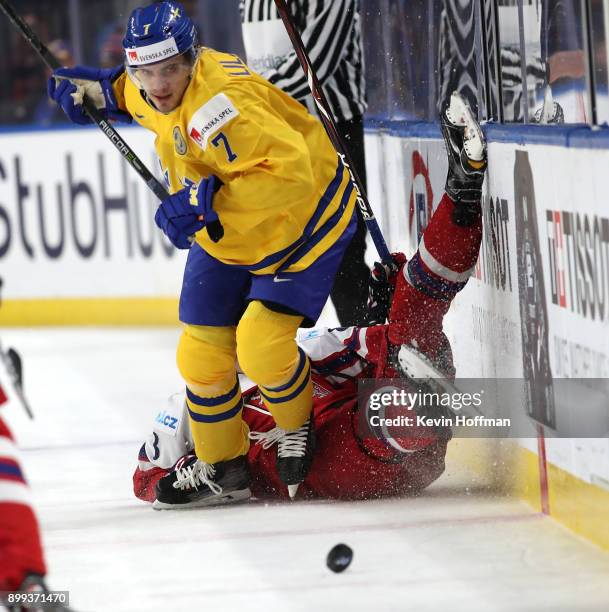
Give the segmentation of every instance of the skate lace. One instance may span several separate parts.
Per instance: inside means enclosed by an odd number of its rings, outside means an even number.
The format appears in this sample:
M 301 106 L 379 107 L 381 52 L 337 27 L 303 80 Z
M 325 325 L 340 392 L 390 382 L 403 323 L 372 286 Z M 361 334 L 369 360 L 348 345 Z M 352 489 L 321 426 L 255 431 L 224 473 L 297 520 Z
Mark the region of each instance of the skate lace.
M 295 431 L 287 431 L 279 427 L 276 427 L 266 432 L 249 432 L 250 439 L 261 445 L 264 450 L 268 449 L 276 443 L 278 444 L 278 456 L 283 458 L 292 457 L 301 457 L 305 455 L 308 432 L 308 420 L 302 427 Z
M 214 466 L 201 461 L 197 461 L 191 465 L 181 468 L 175 470 L 176 480 L 173 485 L 174 488 L 180 489 L 193 487 L 197 491 L 200 485 L 205 485 L 216 495 L 222 493 L 222 487 L 212 480 L 216 470 Z
M 257 444 L 261 445 L 263 449 L 267 450 L 284 437 L 286 432 L 282 428 L 276 427 L 266 432 L 258 432 L 254 431 L 249 433 L 249 438 Z

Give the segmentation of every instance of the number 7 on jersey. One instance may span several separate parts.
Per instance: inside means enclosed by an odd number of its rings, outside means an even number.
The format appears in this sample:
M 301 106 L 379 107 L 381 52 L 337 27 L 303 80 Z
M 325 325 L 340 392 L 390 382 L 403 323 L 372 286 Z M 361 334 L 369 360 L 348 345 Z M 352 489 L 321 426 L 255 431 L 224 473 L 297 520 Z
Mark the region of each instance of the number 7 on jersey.
M 228 139 L 223 132 L 219 132 L 212 140 L 212 145 L 217 148 L 222 143 L 226 151 L 229 162 L 233 162 L 238 157 L 233 151 L 230 146 Z

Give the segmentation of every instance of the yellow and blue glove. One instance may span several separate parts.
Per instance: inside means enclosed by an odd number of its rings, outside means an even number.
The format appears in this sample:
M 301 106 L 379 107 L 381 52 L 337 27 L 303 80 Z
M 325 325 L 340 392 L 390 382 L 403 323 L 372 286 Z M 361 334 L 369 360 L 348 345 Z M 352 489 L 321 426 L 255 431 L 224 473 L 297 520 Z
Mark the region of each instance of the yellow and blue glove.
M 156 211 L 155 222 L 168 238 L 173 245 L 181 249 L 189 249 L 194 239 L 194 235 L 205 226 L 210 237 L 214 242 L 218 242 L 224 235 L 224 231 L 217 214 L 213 207 L 213 197 L 215 193 L 222 185 L 221 180 L 212 175 L 208 178 L 203 178 L 199 183 L 183 189 L 163 200 Z
M 105 118 L 127 123 L 132 122 L 132 117 L 120 108 L 114 94 L 112 83 L 124 72 L 124 64 L 112 69 L 102 69 L 84 66 L 76 66 L 72 68 L 60 68 L 55 70 L 47 82 L 47 90 L 49 97 L 58 104 L 73 123 L 84 125 L 92 123 L 92 121 L 85 112 L 82 103 L 85 95 L 92 100 L 96 107 L 101 111 Z

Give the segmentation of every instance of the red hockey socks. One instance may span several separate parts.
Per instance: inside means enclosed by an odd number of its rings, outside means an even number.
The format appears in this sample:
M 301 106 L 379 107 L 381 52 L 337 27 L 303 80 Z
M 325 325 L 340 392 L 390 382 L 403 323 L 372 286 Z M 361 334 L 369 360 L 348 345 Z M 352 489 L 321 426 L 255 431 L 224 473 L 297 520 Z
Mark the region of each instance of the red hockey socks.
M 2 528 L 0 532 L 0 590 L 17 590 L 27 575 L 33 573 L 45 576 L 46 570 L 40 540 L 37 520 L 31 508 L 27 505 L 16 503 L 0 503 L 0 511 L 2 515 Z
M 28 503 L 29 490 L 16 456 L 16 451 L 11 434 L 4 422 L 0 418 L 0 514 L 1 518 L 0 523 L 0 590 L 16 590 L 29 572 L 45 576 L 46 570 L 42 550 L 38 525 L 35 515 Z
M 402 269 L 399 274 L 389 316 L 388 338 L 391 343 L 397 345 L 412 342 L 422 351 L 433 356 L 443 342 L 442 320 L 453 298 L 465 285 L 477 260 L 482 236 L 482 224 L 481 213 L 470 226 L 456 225 L 453 220 L 454 202 L 445 194 L 442 200 L 427 226 L 416 253 Z

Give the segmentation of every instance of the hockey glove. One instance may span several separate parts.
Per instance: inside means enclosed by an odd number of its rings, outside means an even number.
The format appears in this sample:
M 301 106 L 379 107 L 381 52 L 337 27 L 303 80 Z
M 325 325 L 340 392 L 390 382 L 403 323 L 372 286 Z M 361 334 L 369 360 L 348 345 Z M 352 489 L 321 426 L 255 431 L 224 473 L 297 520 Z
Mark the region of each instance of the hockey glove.
M 387 318 L 397 278 L 397 272 L 402 268 L 406 261 L 406 256 L 402 253 L 391 253 L 393 264 L 387 264 L 379 262 L 375 262 L 371 271 L 369 281 L 369 291 L 367 303 L 367 314 L 366 325 L 384 324 Z
M 223 183 L 213 175 L 208 178 L 204 178 L 197 184 L 183 189 L 162 201 L 155 214 L 155 223 L 165 234 L 173 245 L 181 249 L 189 249 L 194 239 L 194 235 L 206 226 L 210 237 L 215 243 L 222 238 L 224 232 L 217 214 L 212 206 L 213 196 Z
M 128 113 L 120 109 L 113 90 L 112 83 L 124 72 L 124 64 L 112 69 L 101 69 L 83 66 L 76 66 L 72 68 L 60 68 L 55 70 L 47 83 L 48 96 L 58 104 L 73 123 L 83 125 L 93 123 L 85 112 L 83 106 L 83 96 L 87 96 L 103 114 L 105 118 L 127 123 L 131 122 L 132 118 Z

